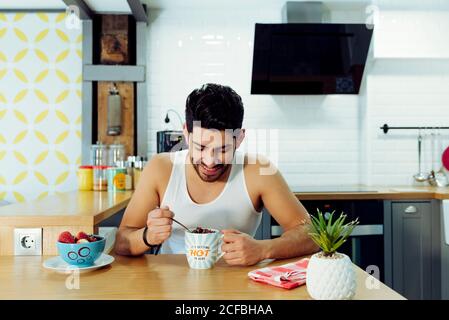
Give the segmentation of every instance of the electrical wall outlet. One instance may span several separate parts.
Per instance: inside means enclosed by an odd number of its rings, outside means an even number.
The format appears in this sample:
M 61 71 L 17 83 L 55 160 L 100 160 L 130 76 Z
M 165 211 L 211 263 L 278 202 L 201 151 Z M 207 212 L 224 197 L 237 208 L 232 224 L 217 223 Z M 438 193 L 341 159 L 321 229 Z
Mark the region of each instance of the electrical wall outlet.
M 42 255 L 42 228 L 14 228 L 14 255 Z

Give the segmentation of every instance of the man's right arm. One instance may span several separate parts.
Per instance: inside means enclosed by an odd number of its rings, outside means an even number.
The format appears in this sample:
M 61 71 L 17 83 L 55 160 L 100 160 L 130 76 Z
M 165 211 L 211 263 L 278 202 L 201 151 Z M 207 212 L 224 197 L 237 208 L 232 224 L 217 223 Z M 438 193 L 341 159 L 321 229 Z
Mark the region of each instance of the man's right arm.
M 116 237 L 115 252 L 120 255 L 141 255 L 150 249 L 143 240 L 144 227 L 148 227 L 147 234 L 147 242 L 152 245 L 159 245 L 169 237 L 171 233 L 172 220 L 170 218 L 174 214 L 167 208 L 163 208 L 159 209 L 160 199 L 158 189 L 158 182 L 166 180 L 163 160 L 161 155 L 155 155 L 142 172 L 141 177 L 132 197 L 126 209 Z

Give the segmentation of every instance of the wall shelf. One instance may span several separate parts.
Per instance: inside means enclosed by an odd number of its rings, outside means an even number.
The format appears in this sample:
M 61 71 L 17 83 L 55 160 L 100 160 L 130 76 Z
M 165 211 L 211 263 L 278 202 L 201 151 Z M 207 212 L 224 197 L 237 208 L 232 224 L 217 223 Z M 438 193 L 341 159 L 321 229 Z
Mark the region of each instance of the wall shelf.
M 141 82 L 145 82 L 145 65 L 90 65 L 88 64 L 83 66 L 83 81 L 106 81 Z

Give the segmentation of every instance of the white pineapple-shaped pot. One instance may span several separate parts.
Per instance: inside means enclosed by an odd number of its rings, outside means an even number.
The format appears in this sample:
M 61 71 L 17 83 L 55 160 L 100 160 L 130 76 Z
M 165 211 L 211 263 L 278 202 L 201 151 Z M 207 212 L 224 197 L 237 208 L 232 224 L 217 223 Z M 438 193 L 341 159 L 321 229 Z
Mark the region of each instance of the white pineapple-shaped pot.
M 325 257 L 322 251 L 313 255 L 310 260 L 307 268 L 306 279 L 306 283 L 307 289 L 311 297 L 318 300 L 344 300 L 351 299 L 354 297 L 356 289 L 356 280 L 354 267 L 349 257 L 344 254 L 335 252 L 331 257 Z

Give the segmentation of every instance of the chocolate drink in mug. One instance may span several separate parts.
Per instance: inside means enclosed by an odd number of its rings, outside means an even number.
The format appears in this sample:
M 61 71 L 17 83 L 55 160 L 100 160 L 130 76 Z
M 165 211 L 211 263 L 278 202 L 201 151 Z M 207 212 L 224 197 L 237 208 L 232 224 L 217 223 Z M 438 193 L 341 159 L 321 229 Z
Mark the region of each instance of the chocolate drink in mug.
M 200 226 L 196 227 L 192 232 L 193 233 L 205 234 L 206 233 L 215 233 L 215 231 L 210 229 L 200 227 Z

